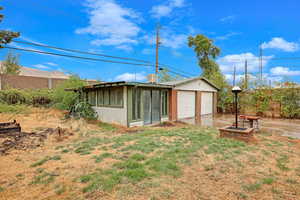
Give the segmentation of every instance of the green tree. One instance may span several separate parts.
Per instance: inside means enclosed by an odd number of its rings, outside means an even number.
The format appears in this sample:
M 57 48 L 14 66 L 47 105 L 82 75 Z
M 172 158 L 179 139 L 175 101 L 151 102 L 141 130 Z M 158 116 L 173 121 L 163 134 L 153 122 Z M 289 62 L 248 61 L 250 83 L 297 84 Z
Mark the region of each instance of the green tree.
M 206 78 L 217 86 L 220 90 L 218 93 L 218 107 L 222 112 L 227 110 L 225 109 L 232 104 L 232 94 L 230 94 L 231 89 L 226 81 L 225 77 L 221 72 L 219 66 L 214 59 L 216 59 L 219 55 L 221 51 L 218 47 L 214 45 L 213 40 L 210 39 L 203 35 L 199 34 L 194 37 L 188 37 L 188 46 L 193 48 L 199 61 L 197 62 L 202 70 L 202 76 Z
M 5 59 L 2 63 L 0 69 L 0 73 L 5 74 L 9 74 L 16 75 L 20 73 L 19 58 L 19 56 L 12 53 L 13 52 L 8 52 L 8 53 Z
M 0 30 L 0 48 L 3 48 L 2 44 L 7 44 L 11 42 L 13 38 L 16 38 L 20 36 L 20 33 L 19 32 L 15 32 L 4 30 Z M 4 15 L 2 14 L 0 14 L 0 22 L 2 22 L 4 17 Z M 0 11 L 3 10 L 3 7 L 0 6 Z
M 213 40 L 210 39 L 203 35 L 199 34 L 194 37 L 190 36 L 188 38 L 188 46 L 194 48 L 194 51 L 199 61 L 198 63 L 202 70 L 203 71 L 202 76 L 207 77 L 205 78 L 210 78 L 212 72 L 219 71 L 219 66 L 215 63 L 214 59 L 219 55 L 221 51 L 218 47 L 214 45 Z

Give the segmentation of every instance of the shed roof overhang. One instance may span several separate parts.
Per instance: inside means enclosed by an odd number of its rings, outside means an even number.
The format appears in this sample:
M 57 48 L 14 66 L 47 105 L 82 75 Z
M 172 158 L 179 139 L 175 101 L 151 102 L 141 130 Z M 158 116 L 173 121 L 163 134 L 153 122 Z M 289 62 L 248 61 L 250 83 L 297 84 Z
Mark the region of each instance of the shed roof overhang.
M 156 88 L 161 88 L 170 89 L 174 87 L 170 85 L 168 85 L 155 83 L 151 83 L 133 82 L 120 81 L 116 82 L 108 82 L 95 84 L 93 85 L 85 86 L 81 88 L 76 88 L 64 89 L 67 91 L 76 91 L 74 92 L 81 90 L 94 90 L 98 88 L 112 87 L 125 86 L 143 87 Z

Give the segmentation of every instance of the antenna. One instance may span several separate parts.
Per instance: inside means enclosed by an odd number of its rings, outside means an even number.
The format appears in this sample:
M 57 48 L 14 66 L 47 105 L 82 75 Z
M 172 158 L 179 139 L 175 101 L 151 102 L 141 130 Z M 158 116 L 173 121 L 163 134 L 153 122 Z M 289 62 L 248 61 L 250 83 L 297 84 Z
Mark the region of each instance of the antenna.
M 160 31 L 161 27 L 159 23 L 158 23 L 156 27 L 156 69 L 155 71 L 157 76 L 159 69 L 159 53 L 160 37 Z

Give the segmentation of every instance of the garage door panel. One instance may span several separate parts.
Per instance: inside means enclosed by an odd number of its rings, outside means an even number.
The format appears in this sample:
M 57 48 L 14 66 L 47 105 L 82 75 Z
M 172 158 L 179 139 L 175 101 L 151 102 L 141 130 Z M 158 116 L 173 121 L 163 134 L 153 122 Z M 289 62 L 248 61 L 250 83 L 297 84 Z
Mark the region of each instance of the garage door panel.
M 181 119 L 193 117 L 195 117 L 195 92 L 191 91 L 179 91 L 177 96 L 178 110 L 178 118 Z
M 205 115 L 212 114 L 213 112 L 213 93 L 209 92 L 202 92 L 201 99 L 201 115 Z

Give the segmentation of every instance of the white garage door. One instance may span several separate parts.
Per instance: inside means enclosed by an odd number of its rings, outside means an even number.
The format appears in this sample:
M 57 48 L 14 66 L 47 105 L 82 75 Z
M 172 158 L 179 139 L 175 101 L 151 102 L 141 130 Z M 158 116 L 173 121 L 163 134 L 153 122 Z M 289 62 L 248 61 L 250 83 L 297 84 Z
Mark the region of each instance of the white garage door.
M 201 100 L 201 115 L 203 115 L 212 114 L 213 112 L 213 93 L 207 92 L 202 92 L 201 95 L 202 93 Z
M 186 118 L 195 117 L 195 92 L 185 91 L 178 91 L 178 98 L 177 96 L 178 104 L 178 119 L 182 119 Z

